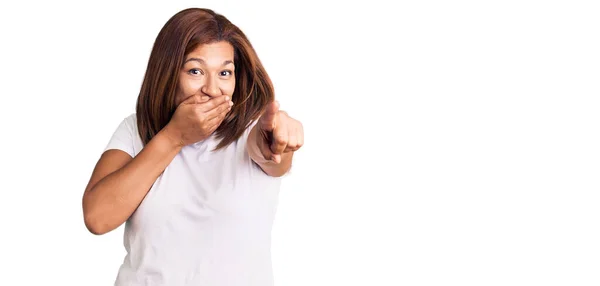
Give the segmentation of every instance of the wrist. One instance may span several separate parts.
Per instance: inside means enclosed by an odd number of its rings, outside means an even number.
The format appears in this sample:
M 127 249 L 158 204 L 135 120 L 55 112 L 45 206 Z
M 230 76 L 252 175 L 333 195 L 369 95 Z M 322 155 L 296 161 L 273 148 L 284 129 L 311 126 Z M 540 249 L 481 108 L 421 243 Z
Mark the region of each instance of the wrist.
M 170 125 L 168 123 L 159 133 L 157 136 L 162 134 L 169 143 L 169 145 L 175 148 L 181 148 L 185 146 L 185 145 L 182 134 Z

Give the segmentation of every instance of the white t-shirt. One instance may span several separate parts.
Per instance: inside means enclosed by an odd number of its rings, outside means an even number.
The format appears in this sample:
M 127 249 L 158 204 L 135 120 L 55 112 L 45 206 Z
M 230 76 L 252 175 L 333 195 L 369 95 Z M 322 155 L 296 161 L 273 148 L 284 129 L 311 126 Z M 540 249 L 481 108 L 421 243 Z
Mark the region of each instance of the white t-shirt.
M 125 223 L 124 244 L 127 253 L 120 268 L 115 282 L 115 286 L 160 285 L 178 286 L 183 285 L 232 286 L 273 286 L 271 258 L 271 232 L 277 205 L 281 178 L 267 176 L 249 157 L 246 148 L 246 139 L 251 128 L 250 126 L 237 141 L 215 153 L 211 151 L 219 142 L 213 137 L 184 147 L 155 182 L 138 208 Z M 142 150 L 142 143 L 138 134 L 136 115 L 132 114 L 123 120 L 105 149 L 119 149 L 134 157 Z

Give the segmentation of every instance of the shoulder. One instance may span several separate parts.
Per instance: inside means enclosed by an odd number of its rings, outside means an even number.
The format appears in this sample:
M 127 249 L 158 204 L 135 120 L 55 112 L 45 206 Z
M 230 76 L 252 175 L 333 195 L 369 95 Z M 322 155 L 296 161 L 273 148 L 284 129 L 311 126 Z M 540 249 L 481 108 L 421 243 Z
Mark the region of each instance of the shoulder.
M 131 113 L 123 119 L 123 122 L 128 125 L 129 128 L 136 129 L 137 131 L 137 114 L 135 113 Z
M 132 113 L 128 115 L 123 117 L 120 122 L 119 126 L 117 127 L 117 131 L 125 132 L 129 133 L 132 137 L 136 134 L 138 133 L 137 121 L 137 117 L 136 113 Z
M 114 131 L 104 151 L 111 149 L 119 149 L 126 152 L 133 157 L 141 150 L 142 143 L 138 133 L 136 112 L 123 117 L 117 127 Z

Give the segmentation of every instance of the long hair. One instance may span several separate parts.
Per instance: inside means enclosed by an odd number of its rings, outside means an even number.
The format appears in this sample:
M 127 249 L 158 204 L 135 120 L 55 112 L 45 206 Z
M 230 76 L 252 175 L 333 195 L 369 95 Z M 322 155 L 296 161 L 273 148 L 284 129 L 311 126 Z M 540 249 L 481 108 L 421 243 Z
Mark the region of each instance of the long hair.
M 236 84 L 232 99 L 235 104 L 215 132 L 217 137 L 220 141 L 215 150 L 220 149 L 237 140 L 253 120 L 257 119 L 264 110 L 269 102 L 274 101 L 274 89 L 271 80 L 246 35 L 225 17 L 209 9 L 197 8 L 189 8 L 179 12 L 169 19 L 158 34 L 151 52 L 147 68 L 137 101 L 136 110 L 137 123 L 140 136 L 144 146 L 168 123 L 177 108 L 175 100 L 179 77 L 179 73 L 184 63 L 185 57 L 200 45 L 221 41 L 228 41 L 234 47 L 234 55 Z

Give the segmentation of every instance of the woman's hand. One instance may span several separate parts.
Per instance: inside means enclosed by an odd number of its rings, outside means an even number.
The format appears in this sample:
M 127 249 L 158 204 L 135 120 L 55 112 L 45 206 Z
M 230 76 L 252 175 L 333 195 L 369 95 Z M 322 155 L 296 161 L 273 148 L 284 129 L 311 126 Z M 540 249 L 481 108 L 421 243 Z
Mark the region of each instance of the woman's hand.
M 189 97 L 179 104 L 173 116 L 165 128 L 166 133 L 180 146 L 184 146 L 206 139 L 217 129 L 224 119 L 226 115 L 231 109 L 232 103 L 229 96 L 220 96 L 213 98 L 196 94 Z
M 270 160 L 276 164 L 282 163 L 282 157 L 284 154 L 296 151 L 302 147 L 304 140 L 303 126 L 299 121 L 292 118 L 284 111 L 279 110 L 279 106 L 278 102 L 274 102 L 269 105 L 257 124 L 259 136 L 257 136 L 257 144 L 265 160 Z

